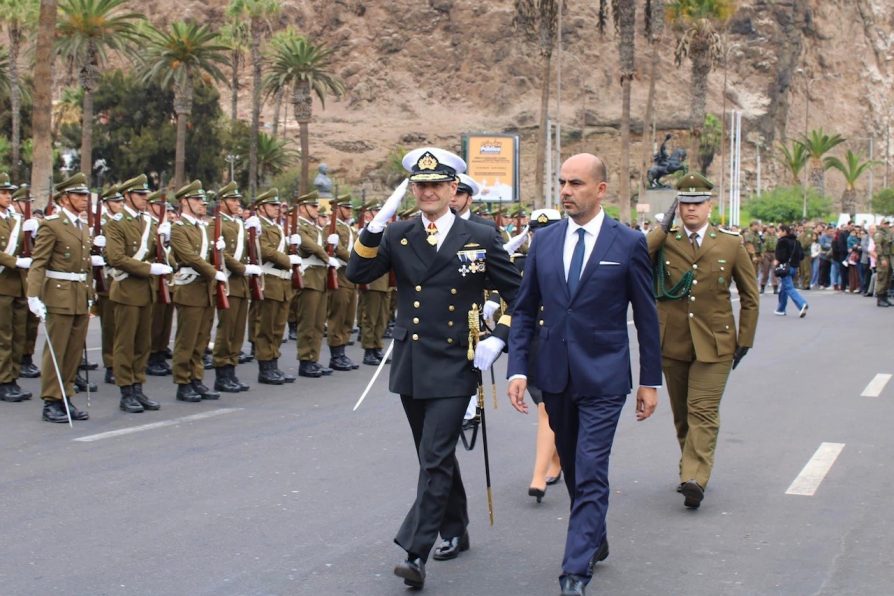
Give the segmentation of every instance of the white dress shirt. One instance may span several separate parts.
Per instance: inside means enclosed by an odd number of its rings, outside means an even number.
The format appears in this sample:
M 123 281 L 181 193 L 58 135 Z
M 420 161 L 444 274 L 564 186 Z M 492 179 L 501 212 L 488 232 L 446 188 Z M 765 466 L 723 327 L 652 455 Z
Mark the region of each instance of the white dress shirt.
M 707 223 L 698 230 L 693 231 L 688 229 L 684 227 L 687 237 L 692 242 L 691 235 L 694 232 L 698 234 L 697 238 L 698 242 L 698 247 L 701 247 L 703 243 L 708 226 Z
M 591 255 L 605 218 L 605 212 L 601 207 L 599 213 L 592 219 L 583 226 L 576 224 L 572 219 L 568 218 L 568 226 L 566 232 L 563 255 L 564 274 L 567 282 L 573 253 L 578 240 L 577 230 L 583 228 L 586 232 L 584 239 L 585 244 L 583 264 L 581 271 L 582 274 Z
M 449 208 L 446 213 L 433 222 L 438 229 L 436 248 L 439 250 L 451 228 L 455 220 L 455 215 Z M 427 233 L 429 224 L 432 223 L 423 212 L 421 215 L 422 224 Z

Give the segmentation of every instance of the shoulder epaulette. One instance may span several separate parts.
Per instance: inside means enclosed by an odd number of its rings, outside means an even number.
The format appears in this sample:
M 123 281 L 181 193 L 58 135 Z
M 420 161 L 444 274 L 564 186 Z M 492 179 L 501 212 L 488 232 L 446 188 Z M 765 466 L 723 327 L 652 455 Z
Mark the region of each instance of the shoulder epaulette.
M 57 214 L 52 214 L 54 215 L 47 216 L 44 218 L 46 222 L 47 221 L 55 220 L 59 219 L 59 215 Z
M 184 225 L 182 221 L 181 220 L 177 220 L 179 221 L 175 222 L 175 225 L 181 226 Z
M 721 227 L 716 228 L 721 232 L 730 235 L 739 237 L 740 235 L 739 233 L 722 227 Z
M 121 213 L 117 213 L 112 216 L 112 219 L 116 221 L 121 221 L 123 218 L 123 214 Z

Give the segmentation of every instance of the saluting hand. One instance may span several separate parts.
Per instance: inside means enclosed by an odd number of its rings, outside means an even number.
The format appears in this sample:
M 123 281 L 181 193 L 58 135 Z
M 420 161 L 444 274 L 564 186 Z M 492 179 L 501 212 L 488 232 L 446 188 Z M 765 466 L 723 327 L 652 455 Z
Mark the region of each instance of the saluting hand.
M 651 387 L 644 387 L 642 386 L 638 388 L 636 398 L 636 417 L 637 421 L 642 421 L 650 417 L 654 412 L 657 406 L 658 396 L 657 388 Z
M 527 382 L 526 378 L 515 378 L 510 380 L 507 391 L 512 407 L 521 413 L 526 414 L 528 413 L 528 407 L 524 399 L 525 392 L 527 387 Z

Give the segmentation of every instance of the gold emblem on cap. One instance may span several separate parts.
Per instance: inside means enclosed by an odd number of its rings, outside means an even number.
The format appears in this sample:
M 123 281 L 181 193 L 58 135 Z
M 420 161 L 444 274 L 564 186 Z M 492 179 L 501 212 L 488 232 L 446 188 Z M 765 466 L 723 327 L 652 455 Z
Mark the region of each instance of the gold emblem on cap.
M 417 167 L 421 170 L 434 170 L 438 167 L 439 163 L 435 157 L 430 153 L 426 152 L 419 160 L 417 163 Z
M 538 223 L 543 224 L 547 223 L 549 220 L 546 214 L 545 213 L 541 213 L 538 217 L 537 219 Z

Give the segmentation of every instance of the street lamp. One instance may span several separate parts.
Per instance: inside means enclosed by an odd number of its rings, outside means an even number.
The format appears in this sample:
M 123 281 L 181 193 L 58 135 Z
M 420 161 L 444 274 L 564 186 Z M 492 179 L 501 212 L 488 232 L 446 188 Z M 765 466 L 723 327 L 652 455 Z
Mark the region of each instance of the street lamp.
M 231 153 L 226 156 L 225 161 L 229 164 L 230 170 L 230 182 L 234 181 L 234 164 L 240 159 L 240 155 Z

